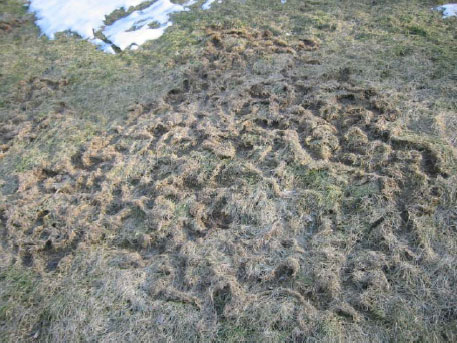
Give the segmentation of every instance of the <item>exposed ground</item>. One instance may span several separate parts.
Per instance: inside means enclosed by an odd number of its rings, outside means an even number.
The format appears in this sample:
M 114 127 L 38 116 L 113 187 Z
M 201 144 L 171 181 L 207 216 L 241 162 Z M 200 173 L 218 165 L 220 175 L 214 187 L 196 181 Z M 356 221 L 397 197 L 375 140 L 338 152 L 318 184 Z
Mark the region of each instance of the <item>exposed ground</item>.
M 198 11 L 176 15 L 176 23 L 166 35 L 135 53 L 108 56 L 76 37 L 62 33 L 54 42 L 39 36 L 31 17 L 18 0 L 0 1 L 0 341 L 316 342 L 451 342 L 457 340 L 457 116 L 457 46 L 456 19 L 444 20 L 430 9 L 437 1 L 287 1 L 228 1 L 199 17 Z

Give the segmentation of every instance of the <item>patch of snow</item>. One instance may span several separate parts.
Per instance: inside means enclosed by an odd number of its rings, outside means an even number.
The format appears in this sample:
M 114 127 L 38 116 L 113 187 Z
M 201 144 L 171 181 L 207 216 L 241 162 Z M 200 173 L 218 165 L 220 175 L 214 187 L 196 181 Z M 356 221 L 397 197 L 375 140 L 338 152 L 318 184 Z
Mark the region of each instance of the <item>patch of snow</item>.
M 435 9 L 443 12 L 443 18 L 448 18 L 453 16 L 457 16 L 457 4 L 453 3 L 449 3 L 451 4 L 447 4 L 440 6 L 436 7 Z
M 114 44 L 123 50 L 129 47 L 133 44 L 140 45 L 147 41 L 159 38 L 172 23 L 170 19 L 170 14 L 188 10 L 187 6 L 191 5 L 195 1 L 190 1 L 183 5 L 171 3 L 170 0 L 158 0 L 150 6 L 143 10 L 136 11 L 125 17 L 118 20 L 103 30 L 103 34 Z M 160 24 L 157 28 L 152 28 L 148 25 L 154 23 Z
M 69 30 L 80 35 L 82 38 L 93 38 L 93 31 L 102 27 L 106 15 L 110 14 L 117 9 L 123 8 L 127 9 L 131 6 L 137 6 L 145 0 L 110 0 L 104 1 L 82 0 L 31 0 L 29 10 L 35 13 L 37 18 L 36 23 L 45 35 L 53 40 L 55 33 Z
M 125 9 L 142 4 L 146 0 L 30 0 L 29 11 L 35 13 L 37 18 L 36 23 L 44 34 L 53 40 L 57 32 L 71 31 L 90 41 L 104 51 L 110 53 L 114 53 L 114 48 L 135 50 L 146 41 L 159 38 L 172 23 L 170 15 L 177 12 L 188 11 L 190 6 L 196 4 L 199 0 L 189 0 L 182 5 L 173 3 L 169 0 L 157 0 L 145 9 L 132 12 L 128 16 L 121 18 L 106 26 L 104 24 L 106 16 L 121 8 Z M 202 6 L 203 11 L 209 9 L 215 1 L 221 4 L 222 0 L 206 0 Z M 105 41 L 94 36 L 96 31 L 101 31 L 106 38 Z M 281 0 L 283 4 L 287 0 Z
M 210 9 L 211 5 L 217 0 L 208 0 L 202 5 L 202 9 L 205 10 L 206 10 Z M 218 3 L 221 3 L 222 1 L 223 0 L 218 0 Z
M 115 52 L 111 44 L 109 44 L 100 39 L 94 38 L 89 40 L 96 45 L 102 50 L 107 53 L 109 53 L 114 54 Z

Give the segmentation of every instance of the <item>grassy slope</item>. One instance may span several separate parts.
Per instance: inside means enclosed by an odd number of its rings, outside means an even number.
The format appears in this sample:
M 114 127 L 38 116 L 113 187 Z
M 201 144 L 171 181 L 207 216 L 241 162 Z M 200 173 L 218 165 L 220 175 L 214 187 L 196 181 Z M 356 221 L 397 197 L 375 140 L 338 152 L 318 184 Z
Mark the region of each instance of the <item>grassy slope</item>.
M 0 340 L 126 340 L 257 341 L 260 337 L 268 341 L 454 341 L 456 336 L 456 207 L 456 52 L 455 19 L 443 20 L 430 10 L 436 1 L 289 1 L 283 6 L 277 1 L 228 1 L 203 15 L 197 11 L 176 15 L 176 23 L 165 36 L 135 53 L 108 56 L 76 37 L 63 34 L 51 42 L 41 36 L 19 1 L 0 1 L 0 140 L 0 231 L 2 235 L 0 282 Z

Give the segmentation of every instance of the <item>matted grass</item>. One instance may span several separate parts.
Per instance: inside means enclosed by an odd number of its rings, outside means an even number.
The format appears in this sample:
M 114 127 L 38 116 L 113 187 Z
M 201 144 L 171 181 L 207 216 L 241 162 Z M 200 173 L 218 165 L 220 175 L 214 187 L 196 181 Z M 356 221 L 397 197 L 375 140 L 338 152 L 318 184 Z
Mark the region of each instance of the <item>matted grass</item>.
M 289 1 L 284 5 L 275 0 L 224 1 L 205 12 L 197 9 L 174 16 L 175 24 L 159 40 L 147 43 L 137 51 L 108 56 L 74 35 L 62 33 L 53 42 L 41 36 L 20 0 L 0 1 L 0 341 L 19 341 L 298 342 L 430 342 L 457 340 L 456 255 L 457 250 L 456 71 L 457 49 L 454 18 L 445 20 L 431 9 L 437 1 Z

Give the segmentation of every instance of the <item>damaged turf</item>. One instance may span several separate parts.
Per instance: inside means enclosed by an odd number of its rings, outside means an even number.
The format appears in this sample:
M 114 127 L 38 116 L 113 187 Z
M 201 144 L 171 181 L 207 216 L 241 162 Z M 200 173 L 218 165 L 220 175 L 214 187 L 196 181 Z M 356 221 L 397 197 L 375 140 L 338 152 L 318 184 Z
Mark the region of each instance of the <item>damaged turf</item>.
M 206 44 L 196 65 L 188 65 L 164 94 L 151 102 L 132 104 L 125 120 L 101 132 L 96 132 L 72 154 L 33 168 L 23 168 L 2 178 L 2 201 L 0 206 L 1 266 L 15 266 L 47 277 L 65 280 L 60 287 L 51 286 L 55 302 L 40 317 L 32 319 L 25 335 L 66 340 L 97 338 L 115 340 L 240 341 L 373 341 L 421 339 L 452 340 L 455 336 L 456 274 L 449 271 L 455 263 L 455 241 L 444 238 L 456 234 L 455 148 L 404 131 L 397 103 L 381 90 L 356 85 L 347 69 L 325 78 L 309 78 L 307 70 L 318 63 L 311 53 L 321 48 L 319 39 L 312 37 L 283 41 L 270 31 L 212 26 L 205 33 Z M 70 121 L 72 108 L 64 103 L 55 105 L 52 114 L 40 120 L 26 115 L 53 94 L 67 92 L 68 79 L 34 79 L 19 83 L 16 97 L 23 107 L 21 114 L 0 123 L 1 153 L 8 154 L 17 140 L 31 142 L 55 120 Z M 44 294 L 31 295 L 32 276 L 17 276 L 11 268 L 0 277 L 24 284 L 24 299 L 40 299 Z M 421 326 L 426 322 L 431 331 L 430 337 Z M 79 336 L 65 332 L 71 327 Z

